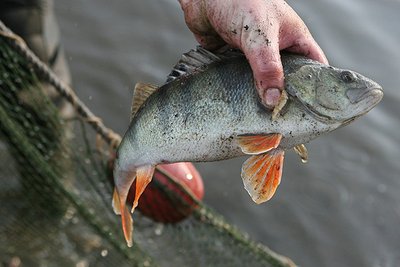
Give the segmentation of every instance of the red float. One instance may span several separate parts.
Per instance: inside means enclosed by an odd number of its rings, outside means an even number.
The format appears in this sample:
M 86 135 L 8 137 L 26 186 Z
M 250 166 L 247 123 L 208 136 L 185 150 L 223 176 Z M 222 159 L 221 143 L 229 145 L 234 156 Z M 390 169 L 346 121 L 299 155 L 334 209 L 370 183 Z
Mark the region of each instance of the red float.
M 202 178 L 192 163 L 183 162 L 178 163 L 158 165 L 153 177 L 152 181 L 148 186 L 140 198 L 137 209 L 141 210 L 141 213 L 157 222 L 168 223 L 177 223 L 189 216 L 197 206 L 190 195 L 199 200 L 203 199 L 204 193 L 204 188 Z M 132 203 L 135 191 L 135 182 L 131 187 L 128 197 L 128 203 Z

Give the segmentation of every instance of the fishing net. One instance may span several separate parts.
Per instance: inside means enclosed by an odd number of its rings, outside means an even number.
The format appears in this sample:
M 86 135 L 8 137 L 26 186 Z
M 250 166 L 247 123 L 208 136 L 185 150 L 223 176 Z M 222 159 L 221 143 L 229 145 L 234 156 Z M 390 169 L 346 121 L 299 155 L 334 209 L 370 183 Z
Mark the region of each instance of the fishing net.
M 111 207 L 112 191 L 112 180 L 110 176 L 110 160 L 115 152 L 118 136 L 108 129 L 70 92 L 62 91 L 65 86 L 27 50 L 20 40 L 0 23 L 1 28 L 0 45 L 0 265 L 5 266 L 158 266 L 295 266 L 290 260 L 273 252 L 263 245 L 253 242 L 237 229 L 229 224 L 218 214 L 196 199 L 197 207 L 190 217 L 177 224 L 163 224 L 154 222 L 138 212 L 134 213 L 135 228 L 134 235 L 135 245 L 131 248 L 127 247 L 120 228 L 120 218 L 114 215 Z M 58 106 L 45 94 L 46 81 L 59 89 L 64 98 L 73 104 L 76 110 L 74 117 L 61 116 Z M 158 188 L 166 194 L 171 201 L 186 203 L 182 195 L 160 183 L 153 181 Z

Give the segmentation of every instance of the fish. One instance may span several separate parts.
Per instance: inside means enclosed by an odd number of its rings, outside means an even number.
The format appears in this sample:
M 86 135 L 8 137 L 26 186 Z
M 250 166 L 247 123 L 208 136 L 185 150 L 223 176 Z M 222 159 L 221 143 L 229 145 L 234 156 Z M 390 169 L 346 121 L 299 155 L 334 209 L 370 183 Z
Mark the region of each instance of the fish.
M 351 70 L 342 69 L 320 63 L 299 55 L 285 53 L 281 55 L 285 77 L 286 104 L 280 109 L 279 115 L 274 118 L 272 112 L 262 104 L 256 91 L 252 70 L 244 55 L 240 52 L 231 49 L 216 54 L 199 47 L 184 54 L 170 74 L 166 83 L 160 87 L 148 84 L 138 83 L 134 91 L 131 122 L 118 148 L 113 172 L 114 180 L 113 208 L 115 213 L 121 215 L 123 233 L 128 246 L 132 246 L 133 221 L 131 215 L 138 203 L 139 198 L 151 180 L 155 168 L 158 164 L 178 162 L 206 162 L 223 160 L 246 155 L 250 156 L 242 165 L 241 176 L 245 188 L 254 202 L 259 204 L 269 200 L 274 195 L 281 180 L 285 151 L 294 148 L 304 162 L 309 158 L 304 144 L 324 134 L 344 126 L 365 114 L 378 104 L 383 97 L 383 89 L 379 84 L 368 78 Z M 131 211 L 126 202 L 128 190 L 136 180 L 136 191 Z

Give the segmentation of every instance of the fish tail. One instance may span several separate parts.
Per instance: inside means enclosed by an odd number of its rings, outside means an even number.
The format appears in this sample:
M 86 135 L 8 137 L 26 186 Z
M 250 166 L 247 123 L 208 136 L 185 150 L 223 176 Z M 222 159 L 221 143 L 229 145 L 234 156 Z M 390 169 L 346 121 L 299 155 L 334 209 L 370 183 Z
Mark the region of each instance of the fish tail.
M 134 200 L 131 212 L 133 213 L 134 209 L 137 207 L 139 199 L 145 189 L 152 179 L 155 167 L 152 165 L 144 165 L 129 171 L 122 171 L 117 168 L 114 173 L 115 185 L 113 196 L 112 206 L 114 211 L 117 215 L 121 215 L 123 233 L 126 240 L 128 246 L 131 247 L 132 243 L 133 221 L 131 215 L 127 206 L 126 205 L 127 200 L 129 191 L 136 178 L 136 184 Z
M 113 194 L 112 205 L 114 211 L 117 215 L 121 215 L 122 225 L 122 229 L 128 246 L 131 248 L 132 244 L 133 221 L 126 203 L 127 199 L 130 188 L 134 181 L 136 177 L 136 170 L 126 171 L 119 170 L 117 166 L 114 172 L 115 189 Z
M 128 207 L 126 207 L 125 201 L 121 201 L 118 193 L 117 188 L 114 188 L 114 192 L 113 197 L 112 204 L 114 212 L 118 215 L 121 215 L 123 233 L 128 247 L 131 247 L 133 243 L 132 239 L 133 227 L 133 221 L 130 213 Z
M 132 247 L 133 243 L 132 235 L 133 231 L 133 222 L 132 217 L 129 211 L 128 207 L 126 207 L 125 203 L 123 204 L 121 204 L 121 216 L 123 233 L 128 247 Z

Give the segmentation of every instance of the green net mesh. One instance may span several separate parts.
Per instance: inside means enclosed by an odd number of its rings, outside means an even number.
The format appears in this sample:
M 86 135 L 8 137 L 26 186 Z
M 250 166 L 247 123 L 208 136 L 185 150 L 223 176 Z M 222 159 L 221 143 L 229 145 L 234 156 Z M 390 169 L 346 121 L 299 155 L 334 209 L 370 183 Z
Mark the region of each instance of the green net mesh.
M 101 149 L 96 141 L 97 134 L 82 117 L 63 118 L 56 106 L 43 91 L 44 82 L 38 79 L 33 66 L 13 48 L 8 38 L 0 36 L 0 255 L 0 263 L 4 266 L 215 266 L 295 266 L 289 259 L 276 254 L 263 245 L 250 241 L 245 235 L 229 224 L 219 215 L 201 203 L 189 218 L 177 224 L 166 224 L 156 223 L 137 212 L 134 215 L 135 226 L 134 235 L 135 244 L 131 249 L 126 246 L 120 227 L 120 218 L 114 215 L 111 207 L 112 187 L 110 176 L 109 160 L 114 151 L 109 147 L 105 146 Z M 156 185 L 173 201 L 184 201 L 179 195 L 160 184 Z

